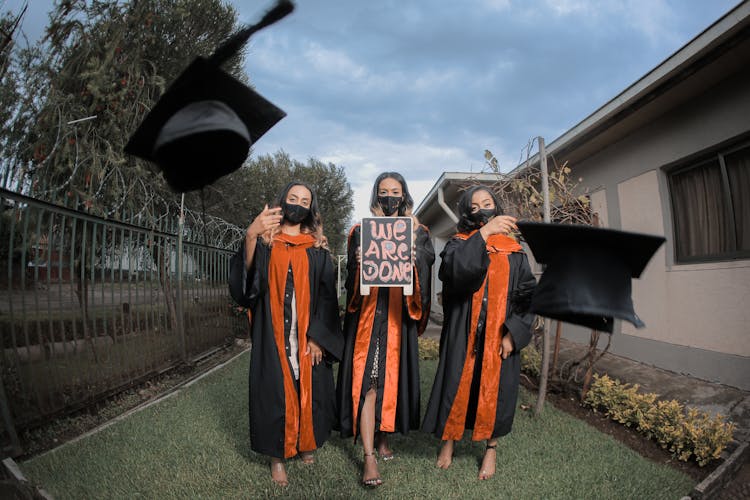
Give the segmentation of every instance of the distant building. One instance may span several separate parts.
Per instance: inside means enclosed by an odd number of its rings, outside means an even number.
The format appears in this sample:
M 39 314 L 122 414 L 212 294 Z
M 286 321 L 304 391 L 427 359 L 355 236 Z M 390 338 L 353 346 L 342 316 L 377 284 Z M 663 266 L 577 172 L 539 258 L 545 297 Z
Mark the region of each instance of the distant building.
M 625 322 L 617 322 L 610 351 L 651 365 L 750 390 L 750 3 L 746 0 L 602 107 L 546 146 L 548 155 L 572 167 L 574 177 L 580 177 L 603 227 L 666 235 L 667 241 L 654 257 L 640 280 L 633 280 L 635 309 L 647 326 L 640 330 Z M 482 182 L 494 183 L 495 175 L 445 172 L 415 212 L 422 222 L 429 226 L 438 252 L 455 229 L 444 208 L 455 209 L 459 185 L 471 176 Z M 588 342 L 588 329 L 565 325 L 563 336 L 578 342 Z M 442 284 L 435 278 L 435 303 Z M 539 166 L 538 155 L 530 160 L 531 167 Z

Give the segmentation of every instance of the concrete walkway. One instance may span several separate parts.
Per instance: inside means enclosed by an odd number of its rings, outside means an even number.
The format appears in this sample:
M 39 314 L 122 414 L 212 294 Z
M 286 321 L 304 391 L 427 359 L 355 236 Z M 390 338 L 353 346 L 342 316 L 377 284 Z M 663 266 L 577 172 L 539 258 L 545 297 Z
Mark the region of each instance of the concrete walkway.
M 624 383 L 638 384 L 643 392 L 656 393 L 662 400 L 676 400 L 688 407 L 693 407 L 713 415 L 721 414 L 736 425 L 734 436 L 735 441 L 727 450 L 724 464 L 693 491 L 691 498 L 745 498 L 744 493 L 750 494 L 750 486 L 747 482 L 750 454 L 750 392 L 719 384 L 705 381 L 681 374 L 661 369 L 609 353 L 606 353 L 596 364 L 595 371 L 617 379 Z M 578 360 L 585 355 L 588 347 L 562 338 L 557 366 L 561 366 L 568 361 Z M 431 320 L 424 334 L 428 338 L 440 338 L 441 325 Z M 733 493 L 741 490 L 739 496 Z M 739 480 L 743 484 L 735 484 Z M 724 470 L 718 470 L 725 466 Z

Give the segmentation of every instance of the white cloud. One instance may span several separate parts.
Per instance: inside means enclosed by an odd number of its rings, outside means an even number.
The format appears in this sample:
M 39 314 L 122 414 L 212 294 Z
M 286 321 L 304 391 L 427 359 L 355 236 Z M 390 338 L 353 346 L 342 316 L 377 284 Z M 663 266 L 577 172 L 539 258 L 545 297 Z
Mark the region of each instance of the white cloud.
M 489 10 L 496 11 L 502 11 L 507 10 L 511 8 L 511 0 L 480 0 L 482 5 Z
M 354 201 L 355 209 L 353 215 L 353 222 L 360 221 L 363 217 L 367 217 L 371 216 L 369 205 L 374 180 L 382 170 L 378 170 L 369 180 L 352 187 L 354 195 Z M 409 179 L 408 172 L 400 171 L 405 178 L 411 195 L 414 201 L 414 208 L 418 207 L 437 180 L 441 172 L 436 173 L 434 178 L 418 180 Z
M 471 161 L 462 149 L 441 147 L 419 143 L 401 143 L 360 134 L 344 135 L 338 144 L 328 146 L 328 151 L 334 151 L 333 155 L 321 155 L 320 160 L 345 167 L 350 182 L 354 191 L 354 220 L 369 216 L 369 202 L 373 181 L 382 171 L 396 171 L 402 174 L 405 178 L 416 204 L 418 204 L 444 170 L 465 170 Z
M 650 43 L 655 45 L 665 41 L 671 43 L 680 38 L 679 34 L 670 30 L 675 13 L 667 0 L 601 0 L 594 2 L 583 0 L 544 0 L 546 7 L 557 16 L 567 16 L 582 22 L 594 23 L 619 24 L 627 26 L 634 31 L 639 32 L 647 38 Z
M 350 129 L 344 124 L 321 119 L 312 115 L 305 109 L 292 107 L 286 110 L 290 114 L 267 133 L 253 148 L 253 156 L 272 154 L 280 149 L 285 150 L 291 157 L 302 161 L 311 157 L 343 167 L 354 192 L 354 218 L 359 219 L 369 215 L 369 202 L 372 184 L 377 176 L 384 171 L 398 171 L 406 178 L 416 204 L 418 204 L 443 171 L 466 171 L 477 160 L 469 156 L 462 147 L 436 145 L 428 142 L 398 141 Z M 294 137 L 291 141 L 276 138 Z M 476 152 L 480 158 L 482 150 Z
M 334 50 L 326 48 L 317 43 L 308 43 L 304 50 L 305 56 L 310 65 L 310 69 L 325 75 L 331 79 L 360 80 L 368 79 L 369 75 L 366 67 L 360 64 L 355 63 L 346 53 L 340 50 Z
M 612 91 L 611 82 L 629 61 L 640 58 L 657 63 L 670 41 L 687 42 L 676 14 L 687 14 L 691 8 L 675 0 L 475 0 L 473 9 L 409 3 L 402 14 L 409 29 L 393 34 L 394 40 L 383 38 L 387 17 L 380 7 L 365 8 L 353 1 L 335 5 L 341 19 L 324 19 L 340 25 L 340 30 L 325 26 L 312 14 L 328 14 L 327 10 L 310 6 L 294 15 L 298 24 L 265 31 L 253 41 L 247 60 L 250 77 L 261 76 L 260 90 L 289 114 L 256 145 L 257 154 L 272 153 L 282 148 L 298 161 L 313 157 L 345 168 L 355 196 L 355 219 L 369 214 L 369 198 L 373 180 L 381 171 L 394 170 L 405 174 L 417 204 L 443 171 L 480 171 L 484 168 L 483 151 L 489 148 L 499 160 L 502 171 L 509 171 L 525 158 L 523 150 L 529 134 L 543 134 L 548 142 L 622 88 L 619 82 Z M 548 78 L 528 62 L 533 55 L 582 53 L 588 44 L 601 44 L 601 49 L 621 56 L 584 61 L 597 68 L 620 65 L 608 72 L 599 72 L 607 78 L 579 80 L 584 97 L 571 104 L 570 86 L 556 81 L 560 76 L 552 72 Z M 437 27 L 460 25 L 469 9 L 472 36 L 463 40 L 467 52 L 454 62 L 442 56 L 437 41 L 435 50 L 424 50 Z M 581 67 L 584 58 L 570 57 L 570 74 L 563 77 L 576 83 L 575 74 L 591 74 L 589 66 Z M 541 109 L 537 101 L 566 104 L 556 116 Z M 480 40 L 495 51 L 468 50 Z M 635 63 L 635 72 L 621 77 L 636 79 L 642 69 Z M 487 121 L 488 109 L 497 115 L 497 120 Z M 629 55 L 635 49 L 645 52 L 636 56 Z M 527 97 L 533 89 L 534 99 Z
M 455 88 L 466 76 L 457 71 L 436 71 L 432 70 L 427 72 L 420 74 L 415 78 L 411 78 L 403 77 L 403 82 L 409 90 L 420 93 L 449 88 Z
M 549 8 L 551 8 L 554 13 L 558 15 L 568 15 L 574 13 L 588 11 L 592 6 L 592 4 L 583 0 L 547 0 L 546 3 Z
M 458 68 L 454 70 L 429 70 L 419 73 L 412 69 L 389 71 L 376 69 L 356 60 L 345 49 L 338 47 L 329 47 L 317 42 L 307 42 L 300 49 L 291 47 L 288 38 L 283 36 L 269 36 L 252 45 L 246 64 L 251 77 L 258 72 L 276 76 L 281 81 L 303 82 L 308 85 L 317 82 L 331 88 L 342 88 L 348 93 L 377 94 L 382 95 L 411 93 L 421 95 L 453 89 L 462 84 L 465 77 Z M 279 57 L 280 53 L 287 54 L 287 57 Z
M 685 36 L 674 31 L 672 20 L 675 14 L 671 6 L 664 0 L 629 0 L 620 6 L 623 9 L 622 16 L 631 27 L 645 35 L 651 44 L 654 45 L 665 42 L 671 45 L 676 45 L 681 40 L 686 43 L 688 41 L 681 39 Z

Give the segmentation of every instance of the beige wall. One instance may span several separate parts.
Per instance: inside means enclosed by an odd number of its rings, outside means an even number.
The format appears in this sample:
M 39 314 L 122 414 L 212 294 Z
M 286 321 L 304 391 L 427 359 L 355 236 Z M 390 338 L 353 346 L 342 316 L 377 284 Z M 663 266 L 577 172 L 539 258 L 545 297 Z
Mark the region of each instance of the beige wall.
M 633 280 L 634 309 L 647 325 L 638 330 L 626 322 L 620 322 L 612 339 L 612 352 L 663 367 L 750 390 L 750 258 L 699 264 L 675 264 L 672 237 L 672 217 L 667 178 L 664 167 L 718 145 L 750 133 L 750 67 L 738 73 L 704 94 L 654 120 L 644 127 L 572 166 L 575 176 L 584 178 L 580 188 L 591 190 L 592 207 L 599 213 L 604 227 L 664 235 L 668 240 L 654 256 L 639 280 Z M 565 335 L 577 341 L 586 341 L 589 332 L 566 325 Z
M 666 266 L 666 246 L 662 246 L 653 257 L 639 280 L 633 280 L 633 297 L 635 310 L 647 325 L 644 329 L 637 329 L 627 322 L 622 323 L 622 333 L 664 342 L 743 356 L 750 356 L 750 265 L 748 261 Z M 663 207 L 659 192 L 658 171 L 652 170 L 617 185 L 620 208 L 621 229 L 656 234 L 665 234 Z
M 590 194 L 591 206 L 592 211 L 598 216 L 600 227 L 609 227 L 608 215 L 607 211 L 606 190 L 604 189 L 600 189 Z
M 647 326 L 639 330 L 627 322 L 622 322 L 622 333 L 673 343 L 684 344 L 687 340 L 683 338 L 683 333 L 670 330 L 665 312 L 666 299 L 669 294 L 665 281 L 665 247 L 663 244 L 652 258 L 639 279 L 633 279 L 633 299 L 635 312 Z M 617 191 L 620 204 L 620 229 L 630 231 L 660 235 L 665 235 L 656 171 L 652 170 L 643 174 L 618 184 Z

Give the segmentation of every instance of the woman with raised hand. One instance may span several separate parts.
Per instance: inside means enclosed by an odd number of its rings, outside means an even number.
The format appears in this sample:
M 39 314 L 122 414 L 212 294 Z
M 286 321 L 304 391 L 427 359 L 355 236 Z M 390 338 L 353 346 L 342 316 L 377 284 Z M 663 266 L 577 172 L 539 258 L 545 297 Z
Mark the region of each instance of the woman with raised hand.
M 456 235 L 448 241 L 442 253 L 439 277 L 443 284 L 442 292 L 444 320 L 441 335 L 439 361 L 422 429 L 443 440 L 436 466 L 445 470 L 452 464 L 454 441 L 462 439 L 466 429 L 472 429 L 472 441 L 486 440 L 486 446 L 478 476 L 480 480 L 490 479 L 495 473 L 498 438 L 510 432 L 514 416 L 520 376 L 520 352 L 530 341 L 533 316 L 515 305 L 521 302 L 522 295 L 530 293 L 536 282 L 521 246 L 507 234 L 515 228 L 515 218 L 504 215 L 495 194 L 486 187 L 476 186 L 464 192 L 459 202 L 459 220 Z
M 423 331 L 429 316 L 430 300 L 431 267 L 434 261 L 434 251 L 427 229 L 412 216 L 413 201 L 404 178 L 396 172 L 387 172 L 380 175 L 374 183 L 370 203 L 371 215 L 388 217 L 405 216 L 414 218 L 413 279 L 413 295 L 405 296 L 401 287 L 371 287 L 369 295 L 360 295 L 359 280 L 361 258 L 359 225 L 354 226 L 349 234 L 346 289 L 347 293 L 347 306 L 344 325 L 345 347 L 338 374 L 337 397 L 339 402 L 341 434 L 345 437 L 361 437 L 364 455 L 362 484 L 373 488 L 382 484 L 374 449 L 385 462 L 396 456 L 388 443 L 388 434 L 394 432 L 406 433 L 419 427 L 420 411 L 420 396 L 417 337 Z
M 235 301 L 251 310 L 251 351 L 249 382 L 250 445 L 253 450 L 270 457 L 272 481 L 282 486 L 289 484 L 284 460 L 299 454 L 303 463 L 311 464 L 315 462 L 314 451 L 326 441 L 336 421 L 335 390 L 331 363 L 340 359 L 343 347 L 332 258 L 326 246 L 315 193 L 307 184 L 292 181 L 282 190 L 275 208 L 266 206 L 247 229 L 243 245 L 231 261 L 230 290 Z

